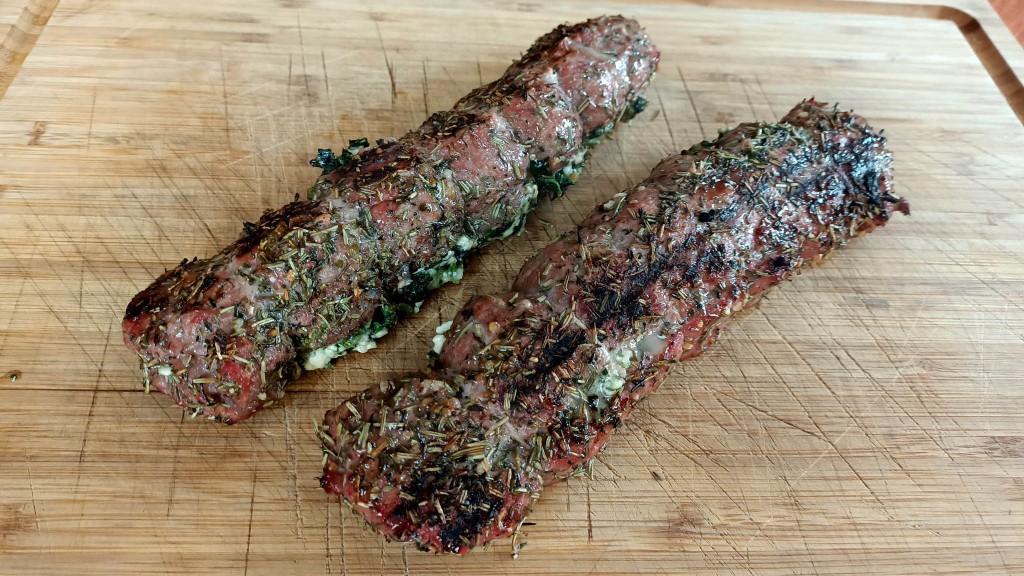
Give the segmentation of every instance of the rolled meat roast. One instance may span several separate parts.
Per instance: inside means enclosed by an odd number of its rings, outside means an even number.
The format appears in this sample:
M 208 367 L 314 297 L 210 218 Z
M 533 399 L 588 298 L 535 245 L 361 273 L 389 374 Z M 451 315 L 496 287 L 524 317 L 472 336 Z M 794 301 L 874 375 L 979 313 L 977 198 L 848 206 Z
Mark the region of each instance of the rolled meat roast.
M 845 245 L 851 239 L 885 224 L 894 212 L 910 213 L 907 201 L 895 195 L 885 139 L 859 117 L 810 100 L 800 104 L 777 124 L 749 123 L 662 161 L 647 179 L 596 208 L 579 227 L 548 246 L 526 263 L 508 292 L 472 299 L 450 323 L 440 326 L 435 366 L 424 374 L 374 385 L 326 414 L 319 429 L 325 465 L 321 483 L 327 492 L 340 494 L 360 516 L 390 539 L 412 542 L 422 549 L 463 554 L 477 545 L 514 533 L 545 485 L 581 472 L 642 398 L 657 390 L 673 363 L 700 355 L 735 314 L 755 304 L 767 289 Z
M 463 262 L 473 250 L 520 231 L 541 194 L 559 196 L 576 178 L 592 146 L 644 107 L 644 94 L 660 55 L 637 22 L 621 17 L 603 17 L 570 26 L 564 24 L 542 38 L 498 80 L 471 92 L 448 111 L 436 113 L 408 135 L 364 150 L 366 142 L 353 141 L 339 158 L 324 150 L 315 162 L 325 170 L 305 201 L 297 201 L 245 225 L 243 237 L 210 259 L 184 261 L 137 295 L 128 306 L 123 323 L 125 344 L 140 355 L 145 386 L 166 394 L 191 413 L 234 424 L 284 396 L 286 385 L 304 370 L 318 369 L 349 350 L 366 351 L 391 328 L 400 313 L 416 311 L 427 293 L 445 283 L 461 280 Z

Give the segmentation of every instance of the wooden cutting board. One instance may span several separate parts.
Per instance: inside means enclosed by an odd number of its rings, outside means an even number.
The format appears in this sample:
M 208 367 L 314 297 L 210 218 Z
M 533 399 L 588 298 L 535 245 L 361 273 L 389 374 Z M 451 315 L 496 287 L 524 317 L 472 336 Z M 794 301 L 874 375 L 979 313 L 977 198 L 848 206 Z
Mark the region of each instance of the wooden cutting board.
M 1024 569 L 1024 127 L 1024 53 L 981 0 L 955 0 L 956 9 L 921 3 L 769 1 L 576 3 L 434 2 L 67 0 L 53 3 L 0 1 L 0 33 L 9 29 L 0 60 L 0 300 L 0 387 L 0 574 L 810 574 L 1023 573 Z M 899 187 L 914 211 L 776 291 L 703 357 L 683 365 L 636 413 L 597 461 L 593 476 L 547 489 L 524 532 L 528 547 L 513 561 L 507 540 L 463 558 L 434 556 L 383 541 L 317 487 L 321 458 L 311 422 L 361 387 L 423 367 L 433 330 L 473 294 L 504 288 L 525 259 L 609 196 L 646 175 L 659 159 L 741 121 L 776 119 L 809 95 L 857 109 L 890 136 Z M 441 290 L 370 353 L 343 358 L 333 369 L 301 378 L 284 403 L 234 428 L 188 419 L 163 396 L 143 394 L 134 356 L 121 345 L 120 320 L 126 302 L 158 273 L 185 257 L 211 254 L 238 235 L 241 223 L 302 193 L 317 175 L 306 163 L 319 146 L 340 148 L 349 138 L 399 135 L 481 83 L 493 79 L 536 38 L 559 23 L 617 11 L 639 18 L 664 53 L 647 111 L 597 151 L 584 176 L 564 200 L 542 204 L 525 234 L 489 248 L 470 265 L 464 283 Z

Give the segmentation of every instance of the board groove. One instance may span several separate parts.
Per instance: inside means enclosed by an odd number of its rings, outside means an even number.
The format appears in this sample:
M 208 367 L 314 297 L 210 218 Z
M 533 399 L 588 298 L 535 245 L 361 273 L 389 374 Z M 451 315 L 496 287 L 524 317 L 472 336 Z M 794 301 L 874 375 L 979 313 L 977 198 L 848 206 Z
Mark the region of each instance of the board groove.
M 29 0 L 15 24 L 8 29 L 0 46 L 0 101 L 4 96 L 9 86 L 16 76 L 24 60 L 31 51 L 58 4 L 60 0 Z
M 985 30 L 977 18 L 961 8 L 947 5 L 855 0 L 769 0 L 670 0 L 672 1 L 719 7 L 768 10 L 797 10 L 807 12 L 852 13 L 887 15 L 904 17 L 948 20 L 956 25 L 1002 93 L 1022 124 L 1024 124 L 1024 85 Z M 17 24 L 10 28 L 0 48 L 0 101 L 20 68 L 21 64 L 28 55 L 60 0 L 29 0 Z

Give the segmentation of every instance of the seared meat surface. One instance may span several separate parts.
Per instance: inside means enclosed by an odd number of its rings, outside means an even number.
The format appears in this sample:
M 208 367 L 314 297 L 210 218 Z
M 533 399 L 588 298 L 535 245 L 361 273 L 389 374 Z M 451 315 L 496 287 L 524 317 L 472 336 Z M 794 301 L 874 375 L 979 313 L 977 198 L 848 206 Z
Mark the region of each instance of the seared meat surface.
M 186 261 L 164 274 L 129 303 L 123 323 L 125 345 L 140 355 L 145 386 L 166 394 L 193 413 L 233 424 L 283 396 L 286 385 L 304 370 L 318 369 L 349 350 L 366 351 L 391 327 L 400 313 L 417 310 L 427 293 L 445 283 L 461 280 L 463 260 L 475 249 L 520 231 L 541 193 L 557 196 L 575 180 L 590 148 L 645 105 L 643 95 L 658 62 L 658 53 L 638 23 L 622 17 L 603 17 L 570 26 L 564 24 L 542 38 L 498 80 L 471 92 L 448 111 L 436 113 L 408 135 L 365 150 L 355 142 L 340 161 L 324 151 L 318 161 L 326 172 L 310 190 L 309 198 L 267 213 L 255 224 L 246 223 L 243 236 L 211 259 Z
M 485 542 L 514 533 L 544 486 L 582 471 L 641 399 L 655 391 L 674 362 L 697 356 L 713 343 L 722 327 L 742 309 L 755 305 L 766 290 L 850 241 L 885 224 L 894 212 L 910 213 L 907 201 L 894 195 L 886 141 L 860 117 L 810 101 L 802 102 L 777 124 L 748 123 L 659 163 L 648 179 L 599 206 L 578 228 L 551 244 L 526 263 L 508 292 L 472 299 L 442 331 L 444 340 L 433 368 L 426 373 L 373 386 L 326 414 L 319 431 L 326 462 L 321 484 L 328 492 L 340 494 L 368 523 L 391 539 L 416 543 L 421 549 L 463 554 Z

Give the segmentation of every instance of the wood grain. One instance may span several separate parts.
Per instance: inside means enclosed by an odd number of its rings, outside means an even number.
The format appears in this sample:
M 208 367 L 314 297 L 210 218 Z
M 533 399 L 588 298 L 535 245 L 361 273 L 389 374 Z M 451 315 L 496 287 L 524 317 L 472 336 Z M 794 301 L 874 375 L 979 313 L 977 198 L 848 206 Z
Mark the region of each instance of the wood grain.
M 912 10 L 862 10 L 856 6 L 725 2 L 473 3 L 366 3 L 308 0 L 153 3 L 143 0 L 64 0 L 0 101 L 0 376 L 0 418 L 0 572 L 7 574 L 809 574 L 1024 573 L 1024 368 L 1024 194 L 1024 131 L 1006 93 L 1024 59 L 985 2 L 960 2 L 952 13 L 926 1 Z M 702 358 L 682 365 L 601 454 L 592 480 L 578 479 L 548 490 L 532 516 L 524 552 L 512 561 L 507 541 L 462 559 L 428 555 L 380 540 L 317 487 L 320 459 L 311 421 L 365 385 L 422 367 L 434 328 L 473 294 L 503 288 L 528 256 L 609 196 L 644 176 L 659 159 L 740 121 L 774 119 L 810 95 L 854 108 L 890 135 L 899 189 L 914 211 L 776 291 Z M 189 420 L 164 398 L 142 393 L 133 356 L 122 347 L 118 323 L 127 300 L 166 267 L 185 257 L 210 254 L 239 234 L 240 224 L 304 191 L 316 175 L 305 163 L 318 146 L 340 146 L 347 138 L 397 136 L 504 69 L 532 40 L 558 23 L 615 11 L 640 18 L 665 54 L 650 94 L 651 108 L 597 152 L 580 182 L 564 200 L 542 205 L 525 234 L 490 248 L 470 265 L 465 283 L 442 290 L 370 354 L 346 356 L 332 370 L 303 377 L 283 404 L 233 428 Z M 22 6 L 0 5 L 0 26 L 14 26 Z M 1005 78 L 994 79 L 980 59 L 998 55 Z

